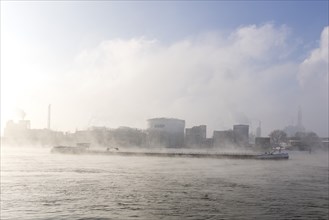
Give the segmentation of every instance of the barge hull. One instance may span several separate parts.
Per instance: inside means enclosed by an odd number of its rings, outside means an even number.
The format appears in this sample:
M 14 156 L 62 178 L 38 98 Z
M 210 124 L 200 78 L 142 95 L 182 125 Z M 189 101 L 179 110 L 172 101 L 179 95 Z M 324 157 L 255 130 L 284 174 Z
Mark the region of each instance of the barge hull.
M 62 148 L 60 150 L 56 150 L 56 146 L 55 148 L 53 148 L 51 152 L 53 153 L 74 154 L 82 154 L 97 155 L 101 155 L 134 156 L 140 156 L 163 157 L 180 157 L 203 158 L 214 158 L 221 159 L 219 158 L 238 159 L 251 159 L 272 160 L 276 160 L 287 159 L 290 157 L 274 157 L 270 158 L 270 157 L 265 158 L 258 154 L 245 154 L 223 153 L 218 153 L 214 154 L 208 153 L 177 153 L 169 152 L 165 153 L 161 152 L 120 152 L 107 151 L 85 150 L 72 150 L 72 148 L 68 148 L 68 150 L 66 150 Z

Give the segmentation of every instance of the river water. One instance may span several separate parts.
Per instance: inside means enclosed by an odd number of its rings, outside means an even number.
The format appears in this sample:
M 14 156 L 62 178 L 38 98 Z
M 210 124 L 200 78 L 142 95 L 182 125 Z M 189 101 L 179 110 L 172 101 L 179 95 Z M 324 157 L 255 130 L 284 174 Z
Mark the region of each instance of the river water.
M 298 152 L 290 152 L 290 159 L 286 161 L 191 158 L 177 158 L 130 156 L 119 156 L 71 155 L 51 154 L 49 148 L 17 148 L 1 147 L 1 219 L 328 219 L 328 153 L 320 153 L 310 154 Z

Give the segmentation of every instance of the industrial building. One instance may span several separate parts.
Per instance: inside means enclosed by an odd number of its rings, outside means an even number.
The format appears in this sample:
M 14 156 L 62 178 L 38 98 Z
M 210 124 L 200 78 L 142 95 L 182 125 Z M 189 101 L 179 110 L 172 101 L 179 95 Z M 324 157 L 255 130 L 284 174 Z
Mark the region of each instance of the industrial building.
M 124 127 L 120 127 L 115 129 L 111 129 L 104 127 L 94 127 L 96 126 L 88 128 L 90 129 L 77 131 L 73 135 L 75 142 L 84 142 L 91 143 L 92 146 L 116 147 L 141 147 L 146 145 L 146 133 L 142 130 L 136 128 Z
M 68 141 L 65 135 L 61 132 L 54 131 L 47 129 L 31 129 L 31 124 L 29 120 L 21 120 L 17 122 L 11 120 L 7 122 L 5 129 L 4 130 L 3 144 L 16 145 L 27 145 L 31 144 L 36 145 L 46 145 L 59 144 Z
M 198 125 L 200 126 L 195 126 L 191 128 L 186 128 L 185 141 L 185 146 L 188 147 L 194 147 L 192 146 L 200 147 L 206 144 L 206 134 L 207 129 L 206 125 Z
M 233 126 L 233 130 L 235 138 L 235 143 L 240 146 L 248 146 L 249 144 L 249 125 L 238 124 L 240 125 L 235 125 Z
M 225 130 L 223 131 L 214 131 L 213 134 L 213 146 L 216 148 L 225 148 L 230 147 L 234 145 L 235 145 L 235 138 L 233 130 Z
M 112 130 L 111 133 L 112 138 L 114 141 L 118 146 L 133 147 L 141 147 L 146 145 L 146 132 L 140 129 L 127 127 L 119 127 L 119 128 Z
M 4 129 L 4 137 L 7 143 L 12 143 L 16 142 L 17 144 L 26 142 L 29 138 L 30 134 L 30 121 L 28 120 L 21 120 L 17 122 L 17 123 L 11 120 L 6 123 L 6 127 Z
M 147 120 L 148 126 L 147 125 L 148 141 L 148 145 L 151 147 L 157 147 L 155 146 L 164 147 L 182 147 L 184 144 L 184 136 L 185 124 L 185 120 L 178 119 L 172 118 L 152 118 L 154 119 L 149 119 Z

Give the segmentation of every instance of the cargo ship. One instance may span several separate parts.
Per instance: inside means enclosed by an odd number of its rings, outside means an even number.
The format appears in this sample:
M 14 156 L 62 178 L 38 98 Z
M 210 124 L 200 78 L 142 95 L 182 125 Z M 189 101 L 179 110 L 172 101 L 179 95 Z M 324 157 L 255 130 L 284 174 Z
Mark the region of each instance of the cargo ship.
M 75 154 L 83 154 L 106 155 L 130 156 L 143 156 L 166 157 L 182 157 L 205 158 L 218 158 L 241 159 L 255 159 L 272 160 L 289 159 L 288 153 L 280 153 L 282 152 L 277 153 L 273 152 L 261 154 L 243 153 L 197 153 L 189 152 L 191 153 L 185 152 L 142 152 L 120 151 L 116 147 L 114 152 L 108 148 L 105 150 L 91 150 L 87 147 L 83 146 L 54 146 L 51 151 L 52 153 Z

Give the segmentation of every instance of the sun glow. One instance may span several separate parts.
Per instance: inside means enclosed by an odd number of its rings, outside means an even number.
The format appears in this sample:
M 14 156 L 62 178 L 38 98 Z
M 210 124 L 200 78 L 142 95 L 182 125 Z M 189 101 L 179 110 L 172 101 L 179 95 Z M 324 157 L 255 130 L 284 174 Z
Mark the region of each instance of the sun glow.
M 8 120 L 15 120 L 22 119 L 17 114 L 18 109 L 22 108 L 24 105 L 28 104 L 24 99 L 29 92 L 29 88 L 34 86 L 34 83 L 31 83 L 32 81 L 33 74 L 26 68 L 28 63 L 28 56 L 21 51 L 23 51 L 11 36 L 10 32 L 3 31 L 1 34 L 1 134 L 3 134 L 3 130 Z

